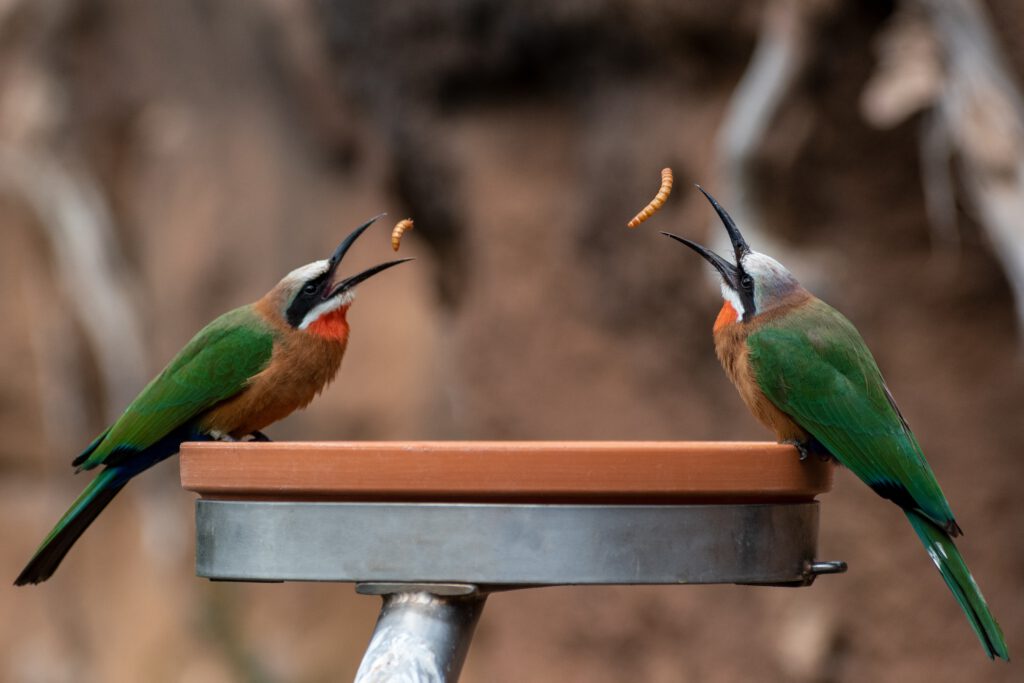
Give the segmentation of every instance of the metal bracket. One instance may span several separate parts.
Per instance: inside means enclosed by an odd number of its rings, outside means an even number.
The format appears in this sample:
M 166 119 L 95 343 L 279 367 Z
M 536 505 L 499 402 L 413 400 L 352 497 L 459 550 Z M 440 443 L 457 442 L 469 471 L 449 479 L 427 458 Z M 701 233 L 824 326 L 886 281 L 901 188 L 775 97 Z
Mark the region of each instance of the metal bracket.
M 831 574 L 838 574 L 845 573 L 848 568 L 846 561 L 814 561 L 806 564 L 804 573 L 805 579 L 803 585 L 811 585 L 817 576 Z

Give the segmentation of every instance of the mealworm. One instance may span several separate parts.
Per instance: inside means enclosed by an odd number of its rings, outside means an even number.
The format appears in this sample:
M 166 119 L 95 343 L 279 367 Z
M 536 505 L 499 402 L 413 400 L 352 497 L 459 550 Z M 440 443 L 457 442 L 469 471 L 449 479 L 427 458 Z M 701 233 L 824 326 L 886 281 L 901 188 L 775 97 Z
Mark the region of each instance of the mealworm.
M 407 230 L 411 230 L 414 226 L 413 220 L 411 218 L 407 218 L 400 221 L 395 225 L 391 234 L 391 246 L 396 253 L 399 249 L 401 240 L 403 235 Z
M 659 190 L 654 199 L 637 214 L 633 219 L 628 222 L 627 227 L 632 228 L 636 227 L 649 218 L 662 207 L 669 196 L 673 185 L 673 176 L 671 168 L 664 168 L 661 172 L 661 185 Z

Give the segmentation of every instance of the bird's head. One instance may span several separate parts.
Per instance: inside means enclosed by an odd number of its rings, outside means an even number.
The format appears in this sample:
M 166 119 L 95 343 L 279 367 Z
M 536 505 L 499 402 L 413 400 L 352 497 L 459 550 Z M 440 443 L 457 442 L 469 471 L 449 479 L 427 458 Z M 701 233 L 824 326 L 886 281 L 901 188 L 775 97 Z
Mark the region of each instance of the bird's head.
M 357 228 L 343 240 L 328 259 L 316 261 L 293 270 L 281 280 L 269 296 L 278 303 L 280 314 L 291 328 L 302 330 L 314 328 L 326 318 L 344 312 L 354 299 L 356 286 L 376 274 L 412 259 L 400 259 L 379 264 L 354 275 L 344 278 L 338 278 L 338 268 L 347 251 L 365 230 L 384 214 L 371 219 Z
M 722 283 L 721 287 L 725 305 L 722 313 L 739 321 L 748 322 L 756 316 L 791 300 L 795 295 L 804 291 L 798 281 L 783 265 L 773 258 L 753 250 L 749 247 L 732 218 L 711 195 L 698 185 L 699 189 L 714 207 L 728 234 L 734 251 L 735 265 L 709 249 L 688 239 L 669 233 L 663 234 L 693 249 L 711 264 L 721 277 Z

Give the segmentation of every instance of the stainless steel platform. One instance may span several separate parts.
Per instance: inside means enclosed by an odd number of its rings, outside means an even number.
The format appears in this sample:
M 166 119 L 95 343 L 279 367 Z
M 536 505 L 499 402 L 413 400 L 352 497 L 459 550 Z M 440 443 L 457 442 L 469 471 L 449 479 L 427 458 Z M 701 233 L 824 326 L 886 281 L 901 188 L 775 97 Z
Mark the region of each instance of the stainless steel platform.
M 733 583 L 760 584 L 808 583 L 815 556 L 818 520 L 818 503 L 710 505 L 587 505 L 340 503 L 203 500 L 196 501 L 197 547 L 197 574 L 214 579 L 256 581 L 323 581 L 425 583 L 447 582 L 507 586 L 528 585 Z

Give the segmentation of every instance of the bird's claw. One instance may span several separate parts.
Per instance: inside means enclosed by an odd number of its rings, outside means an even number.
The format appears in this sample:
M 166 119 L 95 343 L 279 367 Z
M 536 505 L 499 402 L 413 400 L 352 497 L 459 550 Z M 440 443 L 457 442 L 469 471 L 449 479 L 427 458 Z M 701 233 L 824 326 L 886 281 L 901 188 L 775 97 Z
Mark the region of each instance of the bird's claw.
M 800 463 L 806 461 L 810 455 L 810 451 L 806 443 L 795 439 L 791 439 L 780 442 L 795 447 L 799 454 Z
M 211 431 L 209 434 L 210 438 L 216 441 L 231 442 L 271 442 L 270 438 L 260 431 L 255 431 L 240 439 L 235 438 L 226 433 L 218 431 Z
M 820 443 L 817 439 L 812 438 L 806 441 L 802 441 L 794 439 L 786 440 L 780 443 L 790 445 L 798 450 L 800 463 L 806 461 L 813 452 L 821 462 L 834 462 L 838 463 L 838 461 L 828 450 L 825 446 Z

